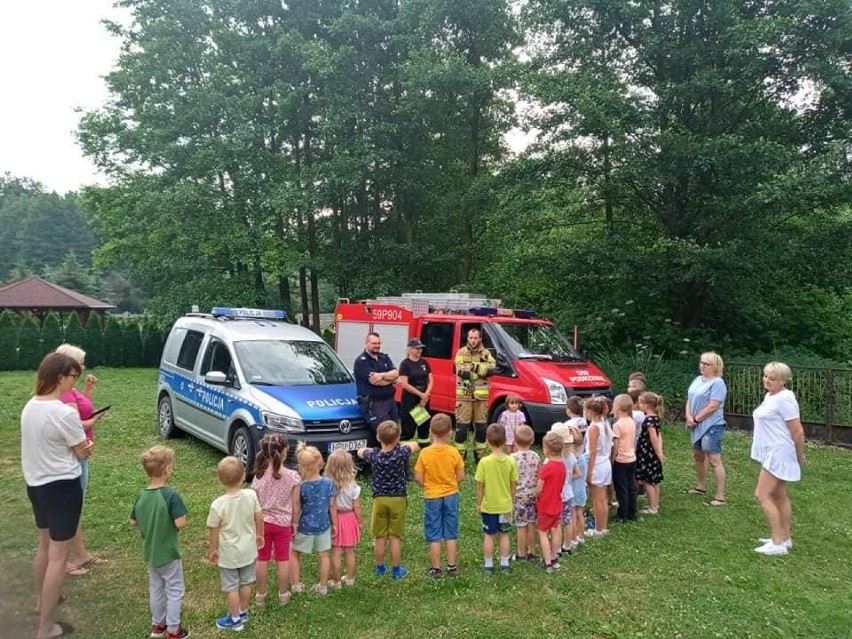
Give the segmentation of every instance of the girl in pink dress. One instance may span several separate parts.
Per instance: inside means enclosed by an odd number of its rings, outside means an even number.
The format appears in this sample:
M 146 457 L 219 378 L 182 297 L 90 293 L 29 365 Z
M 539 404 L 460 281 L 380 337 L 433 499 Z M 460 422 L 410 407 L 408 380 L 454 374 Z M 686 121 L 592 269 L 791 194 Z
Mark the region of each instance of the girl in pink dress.
M 342 585 L 353 586 L 355 582 L 356 564 L 355 548 L 360 541 L 361 531 L 361 513 L 360 486 L 354 481 L 357 473 L 351 453 L 338 449 L 328 457 L 325 474 L 334 484 L 337 489 L 336 501 L 338 518 L 337 525 L 337 532 L 332 541 L 332 588 L 340 589 Z M 342 556 L 345 552 L 346 559 L 346 575 L 342 577 Z

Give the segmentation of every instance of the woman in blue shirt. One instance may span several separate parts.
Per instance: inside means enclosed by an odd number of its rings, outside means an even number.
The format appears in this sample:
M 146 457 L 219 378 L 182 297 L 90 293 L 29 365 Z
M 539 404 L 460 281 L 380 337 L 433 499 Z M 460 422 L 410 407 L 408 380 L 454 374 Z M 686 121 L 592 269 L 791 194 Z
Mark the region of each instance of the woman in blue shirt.
M 712 506 L 725 506 L 725 481 L 726 475 L 721 456 L 721 442 L 725 427 L 724 414 L 724 404 L 727 393 L 726 385 L 722 377 L 724 366 L 722 358 L 714 351 L 701 354 L 699 367 L 700 375 L 694 379 L 688 390 L 688 398 L 686 406 L 686 418 L 687 426 L 692 432 L 692 441 L 697 481 L 694 487 L 684 491 L 689 494 L 706 495 L 706 468 L 708 461 L 712 469 L 716 486 L 714 498 L 705 504 Z

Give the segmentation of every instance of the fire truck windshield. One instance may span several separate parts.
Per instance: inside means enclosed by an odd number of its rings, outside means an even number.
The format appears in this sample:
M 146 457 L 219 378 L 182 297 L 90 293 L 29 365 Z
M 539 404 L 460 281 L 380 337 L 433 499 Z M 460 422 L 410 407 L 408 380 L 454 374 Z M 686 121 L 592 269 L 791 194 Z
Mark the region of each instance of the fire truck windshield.
M 243 340 L 234 343 L 235 352 L 248 382 L 257 385 L 284 386 L 338 384 L 352 382 L 352 377 L 331 349 L 323 342 L 275 340 Z
M 552 359 L 558 361 L 583 361 L 582 357 L 559 331 L 555 326 L 547 324 L 505 322 L 490 325 L 501 332 L 503 338 L 508 344 L 510 348 L 519 359 Z

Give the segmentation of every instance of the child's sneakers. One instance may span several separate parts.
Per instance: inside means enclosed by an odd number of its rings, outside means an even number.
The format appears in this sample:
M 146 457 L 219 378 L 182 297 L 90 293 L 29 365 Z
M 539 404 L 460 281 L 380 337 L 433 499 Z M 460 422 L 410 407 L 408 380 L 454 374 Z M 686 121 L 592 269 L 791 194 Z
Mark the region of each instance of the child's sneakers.
M 181 626 L 180 625 L 176 632 L 168 632 L 166 636 L 169 639 L 188 639 L 192 633 L 189 630 Z
M 290 601 L 291 596 L 290 592 L 284 592 L 278 594 L 278 601 L 279 605 L 283 606 L 287 605 Z
M 245 622 L 240 616 L 235 621 L 229 613 L 224 616 L 216 619 L 216 627 L 224 630 L 243 631 Z
M 404 566 L 400 565 L 398 566 L 394 566 L 392 570 L 392 580 L 398 580 L 403 579 L 410 571 Z
M 434 568 L 434 567 L 429 569 L 427 576 L 433 579 L 440 579 L 443 575 L 443 571 L 439 568 Z
M 260 607 L 265 606 L 267 598 L 267 593 L 255 593 L 255 604 Z
M 326 584 L 317 583 L 313 587 L 313 591 L 316 595 L 324 596 L 328 594 L 328 588 Z
M 382 577 L 387 574 L 388 570 L 386 565 L 382 564 L 374 566 L 374 573 L 376 577 Z
M 303 594 L 305 591 L 305 587 L 303 583 L 297 583 L 291 585 L 291 592 L 294 594 Z
M 342 588 L 342 581 L 331 581 L 329 582 L 328 583 L 328 587 L 335 590 L 341 590 Z
M 341 578 L 341 582 L 343 586 L 350 587 L 355 585 L 355 577 L 349 578 L 348 576 L 344 576 Z
M 446 569 L 446 573 L 447 577 L 457 577 L 458 575 L 458 566 L 456 565 L 447 565 Z
M 167 625 L 164 623 L 160 624 L 152 624 L 150 634 L 150 639 L 160 639 L 166 637 L 167 631 Z

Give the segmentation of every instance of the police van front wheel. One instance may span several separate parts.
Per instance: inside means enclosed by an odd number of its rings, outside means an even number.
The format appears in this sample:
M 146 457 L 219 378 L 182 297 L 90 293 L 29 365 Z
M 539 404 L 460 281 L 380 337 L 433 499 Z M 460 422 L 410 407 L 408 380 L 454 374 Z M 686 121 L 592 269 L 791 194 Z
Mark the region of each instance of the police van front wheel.
M 253 475 L 253 465 L 255 457 L 254 445 L 254 441 L 247 427 L 241 426 L 235 430 L 230 443 L 230 454 L 236 457 L 242 461 L 246 470 L 247 477 Z
M 172 404 L 169 396 L 164 394 L 160 399 L 158 405 L 158 433 L 161 437 L 168 438 L 173 438 L 178 436 L 182 433 L 175 425 Z

